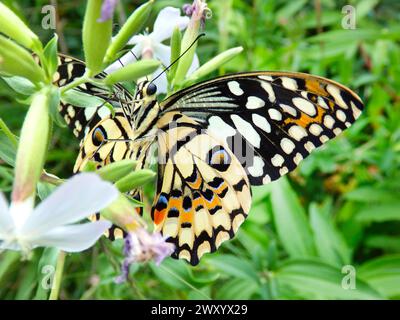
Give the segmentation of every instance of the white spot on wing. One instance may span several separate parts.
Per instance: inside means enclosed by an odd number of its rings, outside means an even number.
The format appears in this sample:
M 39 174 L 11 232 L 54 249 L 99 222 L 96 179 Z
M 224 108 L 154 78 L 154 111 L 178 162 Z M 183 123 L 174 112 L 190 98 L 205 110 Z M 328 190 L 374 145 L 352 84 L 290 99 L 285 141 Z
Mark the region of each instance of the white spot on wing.
M 295 145 L 292 141 L 287 138 L 283 138 L 280 143 L 281 147 L 286 154 L 288 154 L 292 153 L 295 147 Z
M 348 107 L 346 103 L 344 101 L 340 93 L 340 89 L 338 87 L 331 84 L 328 84 L 326 87 L 326 91 L 331 94 L 332 97 L 334 98 L 336 103 L 341 107 L 345 109 L 348 109 Z
M 259 177 L 263 175 L 264 171 L 263 169 L 265 164 L 262 158 L 258 156 L 255 156 L 253 160 L 253 165 L 247 168 L 249 173 L 253 176 L 255 177 Z
M 303 112 L 311 116 L 315 116 L 316 114 L 316 109 L 314 105 L 309 101 L 305 99 L 297 97 L 292 99 L 293 104 L 299 109 Z
M 265 102 L 261 99 L 255 96 L 249 96 L 246 104 L 246 108 L 251 109 L 257 109 L 262 107 L 265 106 Z
M 259 135 L 250 123 L 245 120 L 239 116 L 234 114 L 235 115 L 231 115 L 231 118 L 235 125 L 237 129 L 247 141 L 257 148 L 260 148 L 261 139 Z
M 341 110 L 337 110 L 336 112 L 336 116 L 338 119 L 339 120 L 343 122 L 347 121 L 346 120 L 346 116 L 345 113 Z
M 262 115 L 257 114 L 253 114 L 252 117 L 253 123 L 258 127 L 264 131 L 268 133 L 272 132 L 271 131 L 271 126 L 270 124 L 265 117 L 260 116 Z
M 286 77 L 281 77 L 283 87 L 284 87 L 291 90 L 297 90 L 298 88 L 297 83 L 294 79 Z
M 290 135 L 292 137 L 298 141 L 299 141 L 303 138 L 307 136 L 307 133 L 305 129 L 304 128 L 297 125 L 293 125 L 289 128 L 288 132 Z
M 227 83 L 229 84 L 228 85 L 229 89 L 233 94 L 237 96 L 241 96 L 244 92 L 240 87 L 239 83 L 236 81 L 231 81 Z
M 227 138 L 235 135 L 236 134 L 236 130 L 222 120 L 219 116 L 213 116 L 209 118 L 209 130 L 220 137 L 226 140 Z
M 329 115 L 325 115 L 324 120 L 324 124 L 327 128 L 332 129 L 335 122 L 334 118 Z
M 268 113 L 272 120 L 276 120 L 278 121 L 282 120 L 282 115 L 278 110 L 274 109 L 270 109 L 269 108 Z
M 314 123 L 310 125 L 309 130 L 313 135 L 318 136 L 322 133 L 323 129 L 319 124 Z
M 276 167 L 281 167 L 284 162 L 284 158 L 279 154 L 277 154 L 271 159 L 271 163 Z
M 275 94 L 272 87 L 270 83 L 263 81 L 261 83 L 262 88 L 267 92 L 269 100 L 272 102 L 275 102 L 276 100 Z

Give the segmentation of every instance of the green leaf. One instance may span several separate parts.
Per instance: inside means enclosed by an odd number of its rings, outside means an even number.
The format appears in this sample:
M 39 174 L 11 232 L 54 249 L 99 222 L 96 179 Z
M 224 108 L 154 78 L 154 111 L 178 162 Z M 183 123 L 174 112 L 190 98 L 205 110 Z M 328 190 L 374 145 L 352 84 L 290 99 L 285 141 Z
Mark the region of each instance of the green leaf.
M 235 278 L 228 281 L 220 287 L 216 293 L 216 299 L 227 300 L 246 300 L 250 299 L 253 295 L 259 291 L 259 285 L 253 281 L 245 281 L 242 279 Z
M 13 251 L 7 251 L 0 254 L 0 286 L 5 280 L 6 282 L 6 277 L 13 268 L 13 267 L 17 265 L 21 258 L 21 257 L 20 253 Z
M 34 299 L 37 300 L 47 300 L 50 293 L 52 281 L 54 280 L 56 266 L 58 257 L 60 250 L 55 248 L 45 248 L 39 261 L 37 268 L 37 278 L 38 284 L 36 292 Z
M 68 103 L 77 107 L 84 108 L 96 108 L 102 106 L 106 106 L 110 110 L 110 114 L 114 112 L 113 106 L 102 98 L 92 95 L 88 94 L 76 89 L 71 89 L 73 90 L 68 90 L 62 94 L 61 99 L 64 103 Z
M 65 121 L 62 117 L 59 110 L 60 100 L 60 89 L 57 87 L 53 86 L 51 89 L 50 95 L 49 110 L 51 118 L 59 127 L 66 127 L 66 125 Z
M 396 220 L 400 220 L 400 201 L 393 201 L 393 202 L 378 204 L 370 205 L 366 206 L 357 213 L 356 217 L 357 221 L 364 222 L 379 222 Z
M 290 287 L 304 298 L 311 299 L 381 299 L 381 295 L 360 278 L 355 278 L 355 289 L 343 287 L 342 284 L 347 274 L 341 272 L 341 269 L 332 266 L 315 260 L 310 260 L 302 259 L 300 260 L 291 260 L 283 264 L 276 272 L 275 277 L 280 286 Z
M 37 190 L 39 198 L 43 201 L 45 199 L 53 192 L 56 187 L 56 186 L 46 182 L 41 182 L 40 180 L 37 185 Z
M 36 89 L 32 82 L 27 79 L 23 77 L 15 76 L 11 76 L 13 77 L 2 77 L 2 78 L 12 89 L 18 93 L 29 96 L 36 92 Z
M 332 220 L 320 210 L 314 202 L 310 207 L 310 224 L 314 234 L 315 244 L 318 254 L 322 260 L 338 267 L 349 264 L 351 260 L 351 252 L 339 231 L 335 227 Z
M 387 188 L 381 188 L 373 186 L 363 186 L 365 187 L 360 187 L 349 192 L 344 195 L 345 199 L 354 201 L 371 203 L 372 202 L 381 202 L 392 201 L 398 199 L 398 197 L 395 190 L 385 189 Z
M 218 279 L 219 275 L 217 274 L 213 274 L 204 276 L 194 275 L 189 265 L 185 262 L 181 260 L 177 261 L 172 259 L 167 259 L 159 266 L 157 266 L 153 263 L 150 264 L 151 269 L 158 278 L 162 282 L 173 288 L 180 289 L 195 289 L 197 292 L 197 287 L 203 286 L 212 283 Z
M 17 149 L 16 147 L 7 137 L 1 130 L 0 133 L 0 158 L 4 161 L 9 165 L 13 167 L 15 166 L 15 162 Z
M 209 257 L 207 260 L 207 264 L 208 264 L 225 275 L 229 275 L 237 278 L 244 279 L 258 283 L 259 281 L 259 277 L 256 271 L 252 265 L 247 261 L 238 257 L 228 254 L 223 254 L 215 256 Z
M 298 258 L 315 256 L 315 249 L 311 232 L 304 209 L 301 205 L 297 196 L 291 187 L 286 178 L 282 178 L 277 182 L 272 183 L 271 204 L 272 204 L 273 212 L 274 224 L 282 244 L 289 255 Z
M 58 64 L 58 54 L 57 56 L 58 50 L 57 48 L 58 44 L 58 35 L 54 34 L 53 38 L 48 42 L 44 49 L 44 53 L 45 61 L 44 61 L 48 77 L 52 79 L 54 74 L 57 70 Z
M 398 255 L 393 255 L 380 257 L 373 260 L 368 261 L 362 265 L 358 269 L 358 276 L 365 281 L 379 292 L 386 298 L 396 297 L 400 297 L 400 255 L 396 254 Z

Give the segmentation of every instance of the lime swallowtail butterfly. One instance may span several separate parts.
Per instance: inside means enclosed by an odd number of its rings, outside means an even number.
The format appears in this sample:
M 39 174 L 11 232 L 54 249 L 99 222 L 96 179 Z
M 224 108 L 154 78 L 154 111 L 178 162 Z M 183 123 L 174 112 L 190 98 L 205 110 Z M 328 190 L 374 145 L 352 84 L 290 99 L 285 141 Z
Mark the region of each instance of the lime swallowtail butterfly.
M 82 108 L 67 104 L 60 105 L 60 113 L 74 133 L 81 140 L 80 151 L 75 166 L 75 171 L 81 170 L 90 159 L 100 166 L 127 158 L 138 160 L 138 168 L 147 167 L 152 153 L 152 146 L 156 146 L 158 153 L 158 181 L 151 215 L 156 229 L 177 247 L 172 257 L 185 259 L 195 266 L 203 254 L 214 251 L 225 241 L 232 238 L 248 215 L 251 205 L 251 186 L 269 183 L 291 171 L 316 148 L 338 135 L 354 123 L 363 109 L 363 102 L 354 92 L 340 84 L 331 80 L 302 73 L 262 71 L 232 74 L 220 77 L 191 86 L 176 93 L 158 103 L 156 97 L 157 89 L 152 82 L 146 81 L 139 83 L 134 96 L 121 85 L 114 86 L 112 96 L 104 89 L 88 83 L 81 85 L 78 89 L 86 93 L 99 96 L 113 104 L 114 114 L 105 106 Z M 64 85 L 83 75 L 85 68 L 84 64 L 76 59 L 60 56 L 59 67 L 55 80 L 58 85 Z M 138 199 L 142 197 L 141 190 L 132 190 L 131 194 Z M 111 237 L 122 235 L 122 230 L 114 229 Z

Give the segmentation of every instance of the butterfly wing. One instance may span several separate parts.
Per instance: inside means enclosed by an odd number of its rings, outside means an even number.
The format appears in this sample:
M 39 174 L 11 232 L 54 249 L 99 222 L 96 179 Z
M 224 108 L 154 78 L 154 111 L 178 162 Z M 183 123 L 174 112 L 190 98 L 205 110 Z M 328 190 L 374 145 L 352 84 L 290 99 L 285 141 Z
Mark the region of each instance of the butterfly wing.
M 179 113 L 168 113 L 158 121 L 158 131 L 159 177 L 156 196 L 154 202 L 151 215 L 154 222 L 156 231 L 160 231 L 171 242 L 177 247 L 172 257 L 185 259 L 195 266 L 203 254 L 214 251 L 225 241 L 233 237 L 249 212 L 251 201 L 251 195 L 248 178 L 243 168 L 224 142 L 212 136 L 195 121 Z
M 95 162 L 99 168 L 110 163 L 124 159 L 135 158 L 136 154 L 132 148 L 131 142 L 133 134 L 130 122 L 130 116 L 132 115 L 131 102 L 133 99 L 132 95 L 122 86 L 118 85 L 114 85 L 111 91 L 99 86 L 89 83 L 85 83 L 78 86 L 76 89 L 85 94 L 98 97 L 100 102 L 98 106 L 82 108 L 62 101 L 59 108 L 60 113 L 69 127 L 77 138 L 81 140 L 79 153 L 74 168 L 74 172 L 78 172 L 82 170 L 89 161 Z M 65 85 L 84 75 L 86 68 L 83 62 L 71 57 L 59 55 L 59 63 L 57 71 L 52 82 L 60 87 Z M 113 225 L 106 234 L 111 240 L 122 237 L 125 232 Z M 129 194 L 137 200 L 141 201 L 143 193 L 139 190 L 135 190 Z M 138 164 L 138 167 L 143 167 L 145 159 L 142 155 Z M 90 220 L 99 220 L 101 215 L 97 213 L 92 216 Z M 106 102 L 110 103 L 113 107 L 113 113 L 108 107 L 103 104 Z M 100 79 L 105 77 L 107 73 L 101 73 L 95 77 Z M 140 207 L 137 213 L 142 214 L 142 210 Z
M 360 98 L 349 89 L 333 81 L 321 77 L 300 73 L 270 72 L 252 72 L 254 73 L 233 74 L 198 84 L 178 92 L 165 100 L 161 105 L 163 113 L 179 111 L 194 119 L 211 133 L 226 140 L 230 148 L 244 167 L 252 185 L 258 185 L 268 183 L 293 170 L 312 150 L 338 135 L 357 119 L 363 109 L 363 104 Z

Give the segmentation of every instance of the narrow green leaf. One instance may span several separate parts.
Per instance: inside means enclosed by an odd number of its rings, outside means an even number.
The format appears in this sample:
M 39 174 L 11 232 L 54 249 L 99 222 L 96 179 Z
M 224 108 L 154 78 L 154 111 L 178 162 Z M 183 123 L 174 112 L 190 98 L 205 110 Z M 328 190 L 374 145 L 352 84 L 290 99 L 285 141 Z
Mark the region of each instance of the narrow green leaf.
M 364 222 L 379 222 L 396 220 L 400 220 L 400 201 L 394 201 L 386 203 L 378 204 L 373 204 L 366 206 L 357 213 L 356 217 L 357 221 Z
M 55 248 L 45 248 L 39 261 L 37 268 L 37 278 L 38 284 L 36 292 L 34 299 L 37 300 L 44 300 L 48 299 L 53 282 L 54 278 L 57 260 L 60 251 Z
M 15 91 L 21 94 L 30 96 L 31 95 L 36 92 L 36 89 L 32 82 L 27 79 L 23 77 L 15 76 L 11 76 L 13 77 L 2 77 L 3 80 Z
M 274 224 L 282 244 L 288 254 L 292 257 L 310 257 L 315 256 L 315 249 L 312 235 L 305 212 L 298 199 L 297 196 L 291 187 L 286 178 L 283 178 L 272 184 L 271 202 L 273 211 Z
M 387 298 L 400 297 L 400 254 L 395 254 L 397 255 L 383 256 L 366 262 L 358 268 L 358 274 L 360 278 L 364 280 L 373 287 L 385 297 Z
M 214 256 L 207 259 L 207 263 L 215 269 L 219 271 L 223 274 L 233 276 L 237 278 L 244 279 L 258 283 L 259 281 L 259 277 L 256 271 L 252 265 L 247 261 L 238 257 L 228 254 L 223 254 Z
M 322 260 L 338 267 L 349 264 L 351 260 L 350 250 L 341 235 L 335 227 L 332 220 L 328 217 L 320 210 L 314 202 L 310 207 L 310 224 L 314 234 L 315 244 L 318 254 Z
M 54 74 L 57 70 L 58 64 L 58 57 L 57 55 L 58 51 L 57 46 L 58 48 L 58 35 L 54 33 L 54 36 L 47 44 L 44 49 L 44 53 L 45 61 L 44 61 L 48 77 L 52 79 Z
M 346 286 L 341 286 L 347 273 L 342 273 L 341 269 L 332 266 L 315 260 L 291 260 L 283 264 L 274 275 L 280 286 L 286 286 L 291 288 L 303 298 L 312 299 L 381 299 L 380 294 L 365 282 L 357 277 L 355 279 L 355 288 L 353 289 Z

